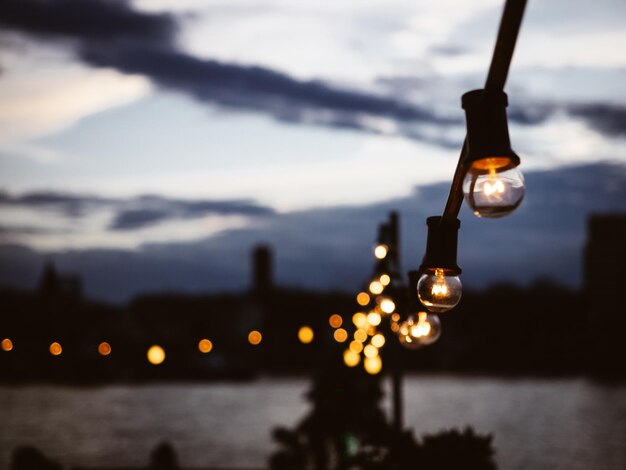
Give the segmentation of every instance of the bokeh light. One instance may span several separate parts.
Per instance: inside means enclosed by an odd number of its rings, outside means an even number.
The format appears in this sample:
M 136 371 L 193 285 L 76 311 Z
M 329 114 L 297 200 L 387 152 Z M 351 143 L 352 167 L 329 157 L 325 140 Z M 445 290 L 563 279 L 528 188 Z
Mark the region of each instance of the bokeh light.
M 340 327 L 343 323 L 343 319 L 340 315 L 336 314 L 334 314 L 329 317 L 329 323 L 331 327 L 336 328 Z
M 59 342 L 54 342 L 50 344 L 49 350 L 50 354 L 55 355 L 53 356 L 58 356 L 62 354 L 62 347 Z
M 353 315 L 352 320 L 353 324 L 358 328 L 365 328 L 367 325 L 367 316 L 362 312 L 358 312 Z
M 11 339 L 7 338 L 4 338 L 0 344 L 3 351 L 11 351 L 13 348 L 13 343 Z
M 382 283 L 378 280 L 375 280 L 371 282 L 369 286 L 369 290 L 372 294 L 377 295 L 382 293 L 384 289 L 384 287 Z
M 252 330 L 248 335 L 248 340 L 251 345 L 257 345 L 261 343 L 262 339 L 262 335 L 259 331 L 255 330 Z
M 147 352 L 147 358 L 150 363 L 154 365 L 158 365 L 164 362 L 166 355 L 164 350 L 161 346 L 157 345 L 152 345 Z
M 372 357 L 366 357 L 364 361 L 364 367 L 367 373 L 374 375 L 378 374 L 382 369 L 382 361 L 379 355 Z
M 198 344 L 198 348 L 200 352 L 204 353 L 208 353 L 213 349 L 213 345 L 211 341 L 205 338 L 206 339 L 201 339 Z
M 355 331 L 354 335 L 354 339 L 357 341 L 362 343 L 366 341 L 368 336 L 366 331 L 361 329 L 359 329 Z
M 383 259 L 387 256 L 388 252 L 388 246 L 383 244 L 378 244 L 374 249 L 374 254 L 377 259 Z
M 380 309 L 385 313 L 389 314 L 394 312 L 395 308 L 395 304 L 391 299 L 385 298 L 380 303 Z
M 374 326 L 378 326 L 381 323 L 382 319 L 380 314 L 376 312 L 370 312 L 367 316 L 367 321 L 370 325 Z
M 350 349 L 346 349 L 343 354 L 344 362 L 348 367 L 354 367 L 359 364 L 359 363 L 361 359 L 359 354 L 354 352 Z
M 375 347 L 379 348 L 383 347 L 386 341 L 384 335 L 380 333 L 378 333 L 372 337 L 371 342 Z
M 358 354 L 359 353 L 363 350 L 363 345 L 362 343 L 355 340 L 351 342 L 349 346 L 350 350 Z
M 108 342 L 101 342 L 98 346 L 98 353 L 103 356 L 108 356 L 111 352 L 112 348 Z
M 337 342 L 342 343 L 346 341 L 348 337 L 348 334 L 346 330 L 342 328 L 338 328 L 338 329 L 334 331 L 333 337 Z
M 300 342 L 304 344 L 308 344 L 312 342 L 314 338 L 314 333 L 312 329 L 308 326 L 303 326 L 299 329 L 298 334 L 298 338 Z
M 377 348 L 371 344 L 369 344 L 364 348 L 363 352 L 366 357 L 371 358 L 379 355 L 379 353 L 378 348 Z
M 369 304 L 370 300 L 370 295 L 365 292 L 360 292 L 357 296 L 357 303 L 362 306 L 365 306 Z
M 387 274 L 382 274 L 380 277 L 380 283 L 384 286 L 388 286 L 391 281 L 391 279 L 389 275 Z

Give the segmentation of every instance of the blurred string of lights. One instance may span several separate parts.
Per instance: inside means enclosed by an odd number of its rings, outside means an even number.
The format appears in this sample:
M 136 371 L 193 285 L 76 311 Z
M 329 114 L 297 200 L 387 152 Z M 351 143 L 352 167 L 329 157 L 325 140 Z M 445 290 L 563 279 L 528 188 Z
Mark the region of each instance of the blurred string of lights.
M 460 222 L 457 218 L 464 198 L 475 215 L 481 218 L 496 218 L 511 214 L 521 203 L 525 195 L 524 178 L 519 170 L 520 158 L 511 148 L 506 111 L 508 100 L 504 88 L 527 0 L 507 0 L 504 9 L 488 74 L 484 88 L 467 92 L 462 97 L 461 103 L 466 115 L 466 136 L 457 165 L 444 211 L 442 215 L 427 218 L 428 233 L 426 251 L 419 270 L 421 275 L 416 284 L 419 299 L 429 312 L 438 313 L 449 311 L 459 303 L 463 291 L 460 279 L 461 269 L 457 263 L 457 239 Z

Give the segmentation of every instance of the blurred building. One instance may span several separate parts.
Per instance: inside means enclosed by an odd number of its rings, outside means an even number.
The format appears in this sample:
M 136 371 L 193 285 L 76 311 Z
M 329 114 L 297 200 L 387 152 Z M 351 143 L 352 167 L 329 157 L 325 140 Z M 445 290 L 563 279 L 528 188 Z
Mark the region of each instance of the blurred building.
M 584 260 L 584 285 L 588 316 L 588 338 L 593 351 L 591 368 L 603 374 L 615 375 L 615 368 L 622 368 L 621 361 L 626 353 L 626 348 L 623 336 L 626 326 L 626 304 L 623 291 L 626 287 L 626 214 L 593 215 L 588 222 L 588 236 Z

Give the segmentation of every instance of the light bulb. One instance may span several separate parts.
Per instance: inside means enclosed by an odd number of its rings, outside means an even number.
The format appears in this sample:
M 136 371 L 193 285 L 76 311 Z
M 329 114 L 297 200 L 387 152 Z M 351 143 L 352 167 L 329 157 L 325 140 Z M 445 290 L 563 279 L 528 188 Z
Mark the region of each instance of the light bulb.
M 398 334 L 399 340 L 401 344 L 405 347 L 409 349 L 417 349 L 423 345 L 417 341 L 415 337 L 410 334 L 414 325 L 414 321 L 412 317 L 410 317 L 399 325 Z
M 441 323 L 439 318 L 436 314 L 424 312 L 419 312 L 417 320 L 413 325 L 410 331 L 411 336 L 416 339 L 416 341 L 423 345 L 428 345 L 434 343 L 441 336 Z
M 517 168 L 503 167 L 502 160 L 509 161 L 504 158 L 486 158 L 474 162 L 464 179 L 463 188 L 465 198 L 475 215 L 486 218 L 495 218 L 507 215 L 515 210 L 523 200 L 525 192 L 523 175 Z
M 462 293 L 462 285 L 458 276 L 450 276 L 446 275 L 443 269 L 436 268 L 434 274 L 428 273 L 421 276 L 417 284 L 417 289 L 419 298 L 422 303 L 429 311 L 437 313 L 445 312 L 453 308 L 459 303 Z

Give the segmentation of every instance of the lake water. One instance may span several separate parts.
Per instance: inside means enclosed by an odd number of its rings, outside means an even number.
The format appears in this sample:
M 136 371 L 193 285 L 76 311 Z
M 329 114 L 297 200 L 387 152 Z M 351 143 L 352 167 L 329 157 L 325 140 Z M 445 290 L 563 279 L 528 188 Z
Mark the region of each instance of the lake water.
M 77 388 L 58 386 L 38 386 L 0 387 L 0 468 L 7 468 L 13 447 L 27 444 L 36 446 L 49 456 L 69 466 L 120 465 L 146 465 L 151 451 L 161 441 L 169 441 L 175 447 L 182 465 L 192 467 L 263 467 L 275 447 L 270 437 L 271 428 L 278 425 L 293 427 L 310 408 L 303 395 L 310 385 L 306 379 L 268 379 L 247 383 L 187 384 Z M 480 433 L 494 433 L 498 464 L 502 470 L 621 470 L 626 468 L 626 386 L 607 386 L 580 379 L 548 380 L 513 380 L 481 378 L 430 377 L 414 376 L 405 381 L 405 421 L 418 435 L 452 427 L 471 425 Z

